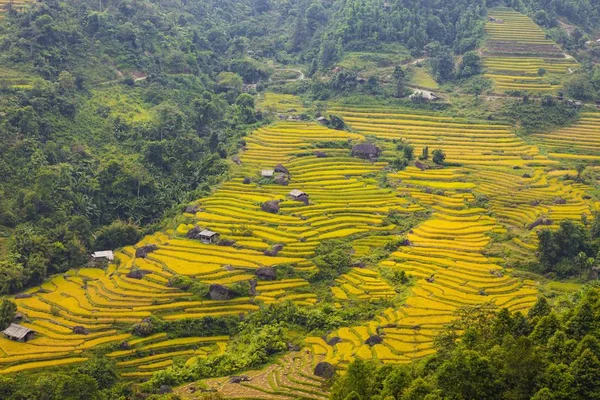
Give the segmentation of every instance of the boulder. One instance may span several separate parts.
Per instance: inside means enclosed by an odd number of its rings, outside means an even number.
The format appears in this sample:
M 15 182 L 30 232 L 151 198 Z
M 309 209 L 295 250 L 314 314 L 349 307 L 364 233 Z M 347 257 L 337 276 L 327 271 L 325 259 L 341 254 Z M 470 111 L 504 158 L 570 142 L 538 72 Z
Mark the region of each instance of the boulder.
M 327 341 L 327 344 L 331 346 L 333 346 L 342 341 L 340 337 L 333 337 Z
M 220 239 L 217 243 L 218 246 L 233 246 L 235 245 L 235 241 L 231 239 Z
M 150 253 L 154 251 L 158 250 L 158 246 L 154 244 L 150 244 L 137 248 L 136 250 L 135 257 L 138 258 L 144 258 Z
M 319 151 L 315 152 L 315 154 L 316 158 L 326 158 L 327 156 L 327 154 L 323 152 Z
M 276 256 L 284 247 L 284 245 L 282 244 L 275 244 L 269 249 L 264 251 L 263 254 L 269 256 Z
M 186 237 L 190 239 L 199 239 L 200 237 L 199 235 L 202 230 L 204 229 L 200 228 L 202 227 L 196 226 L 195 227 L 191 229 L 187 232 Z
M 243 164 L 242 163 L 240 159 L 238 156 L 234 156 L 233 158 L 232 156 L 232 160 L 235 164 L 239 165 Z
M 292 351 L 297 352 L 301 350 L 301 347 L 298 345 L 291 343 L 287 343 L 287 345 L 288 351 Z
M 246 375 L 242 375 L 238 376 L 231 376 L 229 380 L 229 383 L 237 383 L 248 382 L 252 379 Z
M 87 335 L 90 333 L 88 329 L 83 326 L 75 326 L 71 329 L 74 334 Z
M 245 177 L 243 180 L 243 184 L 250 184 L 252 181 L 250 177 Z
M 122 350 L 129 350 L 131 348 L 128 342 L 126 341 L 124 341 L 119 344 L 119 348 Z
M 250 288 L 249 287 L 249 292 L 250 296 L 255 296 L 257 295 L 257 291 L 256 289 L 257 285 L 257 281 L 254 279 L 252 279 L 248 281 Z
M 172 392 L 172 390 L 170 386 L 166 385 L 161 385 L 158 391 L 160 395 L 161 394 L 167 394 Z
M 185 213 L 194 214 L 200 210 L 198 209 L 200 209 L 198 205 L 188 205 L 185 209 L 184 211 Z
M 153 324 L 150 318 L 146 318 L 141 321 L 142 322 L 136 323 L 133 327 L 133 332 L 137 335 L 142 337 L 146 337 L 150 335 L 154 332 L 154 329 Z
M 232 297 L 232 293 L 230 289 L 222 285 L 216 284 L 211 284 L 209 288 L 209 292 L 211 300 L 227 300 L 231 298 Z
M 270 267 L 261 267 L 256 270 L 256 276 L 261 280 L 267 280 L 271 281 L 276 279 L 276 272 L 274 268 Z
M 417 160 L 416 162 L 415 160 L 415 167 L 423 171 L 429 168 L 424 164 Z
M 533 177 L 528 173 L 526 173 L 522 175 L 522 179 L 523 178 L 529 179 Z
M 274 172 L 278 173 L 282 173 L 288 175 L 289 175 L 289 170 L 281 164 L 279 164 L 274 168 Z
M 539 217 L 539 218 L 528 226 L 528 229 L 531 230 L 538 226 L 545 226 L 552 225 L 553 221 L 553 220 L 550 219 L 545 217 Z
M 21 293 L 14 296 L 14 299 L 22 299 L 31 298 L 32 296 L 31 294 L 25 293 Z
M 378 335 L 371 335 L 364 343 L 370 346 L 373 346 L 377 344 L 381 344 L 383 341 L 383 339 Z
M 139 280 L 143 279 L 145 275 L 143 270 L 137 268 L 133 268 L 135 269 L 131 269 L 127 274 L 126 277 Z
M 271 200 L 265 202 L 261 204 L 261 210 L 267 212 L 275 214 L 279 212 L 280 208 L 278 200 Z
M 333 377 L 335 374 L 335 367 L 331 364 L 327 362 L 323 361 L 324 362 L 319 362 L 315 367 L 314 371 L 314 375 L 324 378 L 328 379 Z
M 556 197 L 553 201 L 553 204 L 559 205 L 563 205 L 567 203 L 567 202 L 564 198 L 560 197 Z
M 289 182 L 286 176 L 282 174 L 281 174 L 275 178 L 275 183 L 276 183 L 282 186 L 286 186 L 290 183 Z

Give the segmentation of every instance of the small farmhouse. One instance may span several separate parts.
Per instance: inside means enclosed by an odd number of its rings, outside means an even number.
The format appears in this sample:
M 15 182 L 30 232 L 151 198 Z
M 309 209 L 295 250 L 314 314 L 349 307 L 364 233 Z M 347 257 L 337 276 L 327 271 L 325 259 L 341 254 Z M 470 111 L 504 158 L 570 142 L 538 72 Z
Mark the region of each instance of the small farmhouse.
M 1 333 L 7 338 L 16 341 L 22 342 L 26 342 L 31 339 L 35 335 L 35 331 L 20 325 L 13 323 Z
M 261 176 L 267 178 L 272 178 L 274 175 L 274 170 L 262 170 L 261 172 Z
M 198 236 L 202 243 L 209 244 L 214 243 L 218 241 L 219 235 L 218 233 L 208 230 L 202 230 L 198 235 Z
M 412 94 L 408 98 L 413 99 L 420 97 L 427 101 L 434 101 L 438 99 L 438 96 L 434 93 L 430 91 L 424 90 L 414 90 Z
M 114 255 L 113 251 L 109 250 L 105 250 L 107 251 L 99 251 L 95 252 L 90 256 L 94 259 L 100 260 L 104 259 L 109 261 L 113 261 L 114 259 Z
M 296 189 L 293 190 L 289 192 L 289 196 L 292 200 L 297 201 L 304 202 L 307 206 L 309 202 L 309 198 L 307 194 L 303 191 Z

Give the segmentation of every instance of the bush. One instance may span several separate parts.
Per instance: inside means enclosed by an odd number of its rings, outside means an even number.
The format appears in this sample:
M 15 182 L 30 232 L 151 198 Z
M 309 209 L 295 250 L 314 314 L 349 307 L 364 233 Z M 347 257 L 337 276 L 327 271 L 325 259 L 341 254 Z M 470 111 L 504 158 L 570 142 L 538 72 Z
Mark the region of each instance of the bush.
M 125 246 L 135 244 L 141 237 L 141 231 L 138 226 L 130 222 L 126 222 L 119 220 L 117 220 L 109 225 L 101 228 L 95 234 L 96 238 L 94 244 L 94 249 L 99 250 L 114 249 Z

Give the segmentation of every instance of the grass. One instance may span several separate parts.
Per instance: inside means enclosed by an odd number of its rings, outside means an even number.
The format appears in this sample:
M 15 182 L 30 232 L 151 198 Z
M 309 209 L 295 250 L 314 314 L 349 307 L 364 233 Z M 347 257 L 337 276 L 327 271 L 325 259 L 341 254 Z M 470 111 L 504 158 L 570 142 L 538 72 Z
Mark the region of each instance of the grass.
M 544 288 L 556 291 L 563 292 L 574 292 L 579 290 L 582 286 L 582 284 L 574 282 L 551 281 L 544 284 Z
M 425 68 L 421 67 L 422 68 L 416 67 L 410 67 L 409 70 L 409 80 L 410 84 L 421 87 L 432 89 L 438 89 L 439 85 L 432 76 Z
M 122 85 L 110 85 L 112 86 L 99 87 L 92 90 L 92 98 L 90 104 L 98 113 L 103 113 L 108 114 L 113 117 L 119 117 L 130 123 L 143 122 L 148 121 L 152 119 L 152 110 L 144 103 L 139 94 L 135 89 L 126 87 Z

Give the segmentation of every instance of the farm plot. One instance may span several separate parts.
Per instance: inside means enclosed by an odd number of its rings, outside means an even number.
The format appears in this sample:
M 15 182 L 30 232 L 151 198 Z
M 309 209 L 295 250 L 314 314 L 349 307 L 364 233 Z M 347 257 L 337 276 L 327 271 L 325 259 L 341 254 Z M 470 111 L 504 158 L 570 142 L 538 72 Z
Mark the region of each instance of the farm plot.
M 561 87 L 561 79 L 567 74 L 577 69 L 578 63 L 566 55 L 556 43 L 546 37 L 546 33 L 528 17 L 509 8 L 497 8 L 490 11 L 486 28 L 488 39 L 484 47 L 483 53 L 486 70 L 485 76 L 493 80 L 497 91 L 512 91 L 551 92 Z
M 550 158 L 568 161 L 589 162 L 597 163 L 600 159 L 600 113 L 590 112 L 581 113 L 579 121 L 573 125 L 553 132 L 547 133 L 534 134 L 533 136 L 540 144 L 548 149 Z
M 408 115 L 401 110 L 368 110 L 339 105 L 332 108 L 357 131 L 388 139 L 401 139 L 415 146 L 415 153 L 419 154 L 424 146 L 443 148 L 452 160 L 463 166 L 440 169 L 420 169 L 412 167 L 387 176 L 400 193 L 407 193 L 420 204 L 433 210 L 430 218 L 413 229 L 407 236 L 408 242 L 380 263 L 380 267 L 408 273 L 416 279 L 416 284 L 401 307 L 387 310 L 365 325 L 339 329 L 325 338 L 307 338 L 306 345 L 315 353 L 344 369 L 355 358 L 377 359 L 385 363 L 406 363 L 434 352 L 433 339 L 443 326 L 455 318 L 454 312 L 458 307 L 488 302 L 517 311 L 526 312 L 537 300 L 536 284 L 530 280 L 511 277 L 501 264 L 504 260 L 486 256 L 493 233 L 505 233 L 509 229 L 519 235 L 514 240 L 499 244 L 505 248 L 509 259 L 515 256 L 513 248 L 520 247 L 523 257 L 531 257 L 535 248 L 535 229 L 528 226 L 543 214 L 557 223 L 564 218 L 580 219 L 582 213 L 590 217 L 591 204 L 585 200 L 583 188 L 561 182 L 546 173 L 544 168 L 557 163 L 541 155 L 536 147 L 527 145 L 502 125 L 490 125 L 432 115 Z M 361 296 L 361 282 L 350 273 L 340 277 L 332 291 L 339 301 Z M 509 144 L 504 152 L 488 151 L 493 147 L 502 148 Z M 485 196 L 486 203 L 476 203 L 476 196 Z

